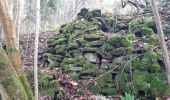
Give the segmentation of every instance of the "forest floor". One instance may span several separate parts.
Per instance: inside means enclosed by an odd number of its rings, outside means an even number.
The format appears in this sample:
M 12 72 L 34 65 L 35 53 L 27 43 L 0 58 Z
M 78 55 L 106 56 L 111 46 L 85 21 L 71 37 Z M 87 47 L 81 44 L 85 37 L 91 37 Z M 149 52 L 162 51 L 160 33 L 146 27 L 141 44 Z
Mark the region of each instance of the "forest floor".
M 28 69 L 33 67 L 34 53 L 34 43 L 35 33 L 30 33 L 32 34 L 21 34 L 20 39 L 20 51 L 22 60 L 22 64 L 25 69 Z M 44 63 L 42 59 L 43 54 L 45 50 L 46 41 L 48 38 L 48 37 L 58 34 L 57 32 L 41 32 L 40 34 L 39 41 L 38 56 L 39 60 L 38 62 L 38 66 L 42 68 L 43 67 L 45 67 Z

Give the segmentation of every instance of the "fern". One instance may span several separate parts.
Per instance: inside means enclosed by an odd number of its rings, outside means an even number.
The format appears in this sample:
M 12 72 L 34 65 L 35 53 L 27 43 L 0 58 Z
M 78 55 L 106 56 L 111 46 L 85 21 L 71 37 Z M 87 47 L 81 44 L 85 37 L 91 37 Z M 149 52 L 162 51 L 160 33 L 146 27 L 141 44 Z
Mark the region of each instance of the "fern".
M 124 97 L 122 96 L 121 95 L 121 100 L 134 100 L 134 95 L 131 95 L 127 93 L 126 92 Z

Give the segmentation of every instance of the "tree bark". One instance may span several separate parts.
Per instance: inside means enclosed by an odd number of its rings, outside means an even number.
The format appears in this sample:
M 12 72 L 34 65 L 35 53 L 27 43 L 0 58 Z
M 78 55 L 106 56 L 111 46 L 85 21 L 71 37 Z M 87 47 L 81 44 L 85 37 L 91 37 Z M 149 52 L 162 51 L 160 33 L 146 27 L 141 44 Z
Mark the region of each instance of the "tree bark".
M 33 98 L 32 92 L 30 86 L 26 77 L 23 69 L 21 65 L 21 60 L 20 55 L 19 48 L 17 48 L 17 47 L 16 30 L 13 23 L 7 8 L 7 1 L 5 0 L 0 0 L 0 18 L 4 33 L 5 40 L 7 49 L 8 56 L 12 64 L 12 65 L 15 69 L 19 77 L 19 78 L 23 85 L 25 90 L 26 91 L 29 98 L 29 100 L 32 100 Z
M 38 72 L 37 74 L 38 66 L 38 47 L 39 39 L 40 25 L 40 0 L 37 0 L 36 5 L 36 11 L 37 9 L 36 14 L 36 31 L 35 40 L 35 44 L 34 59 L 34 78 L 35 92 L 35 100 L 38 100 L 38 93 L 39 95 L 38 88 Z
M 155 0 L 152 0 L 152 6 L 153 12 L 155 19 L 157 30 L 159 37 L 159 39 L 162 51 L 163 56 L 166 69 L 167 73 L 168 86 L 169 85 L 170 87 L 170 61 L 168 52 L 167 47 L 165 41 L 164 33 L 163 32 L 161 20 L 159 14 L 157 5 Z
M 3 100 L 28 100 L 28 98 L 23 86 L 22 85 L 15 70 L 12 66 L 12 65 L 7 56 L 5 51 L 3 51 L 3 49 L 0 43 L 0 90 L 1 96 Z
M 14 24 L 16 27 L 16 38 L 17 44 L 16 42 L 17 48 L 18 50 L 19 48 L 19 41 L 20 27 L 21 22 L 22 18 L 21 16 L 23 11 L 23 8 L 24 0 L 13 0 L 14 4 L 13 2 L 13 20 Z

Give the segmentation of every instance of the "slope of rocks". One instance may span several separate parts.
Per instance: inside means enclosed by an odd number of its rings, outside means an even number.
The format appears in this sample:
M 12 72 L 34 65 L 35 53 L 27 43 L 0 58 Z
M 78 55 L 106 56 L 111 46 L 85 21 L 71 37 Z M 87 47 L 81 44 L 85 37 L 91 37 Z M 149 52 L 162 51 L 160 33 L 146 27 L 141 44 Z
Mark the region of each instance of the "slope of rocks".
M 77 81 L 81 81 L 87 83 L 87 89 L 94 94 L 100 94 L 108 96 L 122 95 L 126 92 L 134 95 L 142 100 L 151 99 L 158 97 L 163 97 L 168 93 L 169 89 L 166 83 L 165 72 L 165 68 L 162 59 L 162 57 L 159 46 L 155 23 L 153 19 L 149 17 L 142 17 L 132 18 L 128 16 L 119 16 L 113 17 L 108 14 L 102 14 L 100 10 L 96 10 L 82 9 L 78 15 L 77 19 L 72 22 L 62 25 L 59 32 L 60 34 L 52 37 L 47 40 L 46 51 L 43 55 L 45 61 L 49 68 L 58 68 L 60 69 L 69 76 L 71 80 Z M 169 29 L 167 26 L 164 30 L 167 37 L 168 37 Z M 80 91 L 80 94 L 84 91 Z

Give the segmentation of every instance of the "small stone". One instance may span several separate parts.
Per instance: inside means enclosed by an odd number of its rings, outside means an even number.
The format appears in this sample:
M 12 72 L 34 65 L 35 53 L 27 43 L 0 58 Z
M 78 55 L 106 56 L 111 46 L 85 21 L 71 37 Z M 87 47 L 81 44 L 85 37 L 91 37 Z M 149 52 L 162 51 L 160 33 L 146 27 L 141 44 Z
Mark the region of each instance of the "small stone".
M 109 63 L 109 60 L 105 59 L 102 59 L 102 63 Z
M 124 62 L 124 57 L 120 57 L 113 59 L 113 63 L 118 64 L 122 64 L 120 63 Z
M 94 63 L 98 63 L 99 61 L 98 57 L 94 54 L 92 53 L 88 53 L 84 54 L 84 56 L 89 62 Z

